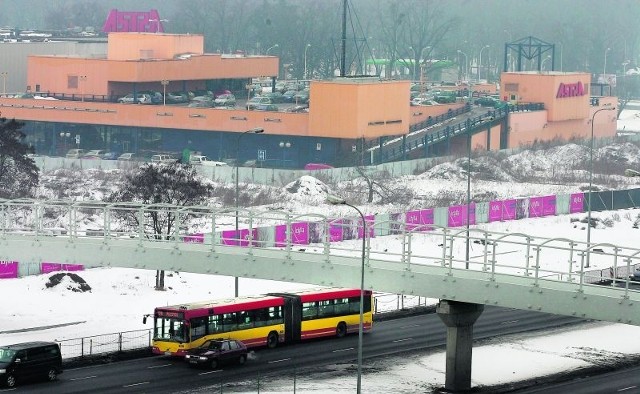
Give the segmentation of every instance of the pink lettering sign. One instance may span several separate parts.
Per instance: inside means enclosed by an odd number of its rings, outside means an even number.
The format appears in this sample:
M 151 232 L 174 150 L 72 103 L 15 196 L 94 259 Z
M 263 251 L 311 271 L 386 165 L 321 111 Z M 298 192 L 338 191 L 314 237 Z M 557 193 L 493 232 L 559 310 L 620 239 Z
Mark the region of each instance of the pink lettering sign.
M 84 270 L 84 266 L 79 264 L 63 264 L 62 263 L 61 268 L 63 271 L 80 271 Z
M 560 83 L 557 93 L 556 98 L 575 97 L 584 96 L 585 94 L 584 87 L 581 81 L 576 83 L 568 84 Z
M 44 274 L 56 271 L 58 271 L 62 270 L 62 264 L 58 263 L 44 262 L 42 262 L 40 266 L 40 272 Z
M 375 216 L 373 215 L 365 215 L 365 219 L 368 236 L 368 238 L 373 238 L 375 234 L 375 227 L 374 229 L 375 221 Z M 362 239 L 364 234 L 364 231 L 362 223 L 362 219 L 357 220 L 358 232 L 358 239 Z
M 329 222 L 329 242 L 339 242 L 343 240 L 344 226 L 342 219 L 335 219 Z
M 183 240 L 186 243 L 204 243 L 204 234 L 202 233 L 194 233 L 196 234 L 191 234 L 184 237 Z
M 549 195 L 551 196 L 546 196 L 542 197 L 543 203 L 543 216 L 552 216 L 556 214 L 556 196 L 554 195 Z
M 502 220 L 512 220 L 516 219 L 517 201 L 516 199 L 511 199 L 509 200 L 505 200 L 503 201 L 502 210 Z
M 298 222 L 296 223 L 291 223 L 291 237 L 287 237 L 287 224 L 279 225 L 275 226 L 275 246 L 279 247 L 283 247 L 287 245 L 287 240 L 290 239 L 292 244 L 309 244 L 309 226 L 307 222 Z
M 503 201 L 490 201 L 489 204 L 489 215 L 488 219 L 490 223 L 491 222 L 502 221 L 503 211 Z
M 228 230 L 222 231 L 221 241 L 223 245 L 233 246 L 237 246 L 246 247 L 250 245 L 250 239 L 257 239 L 257 229 L 251 229 L 251 233 L 249 229 L 241 229 L 236 232 L 235 230 Z
M 18 276 L 18 262 L 14 261 L 10 261 L 0 260 L 0 279 L 17 278 Z
M 570 200 L 569 209 L 570 213 L 577 213 L 584 212 L 584 193 L 575 193 L 570 195 Z
M 107 33 L 112 32 L 165 32 L 157 10 L 153 9 L 147 12 L 140 12 L 136 11 L 130 12 L 121 12 L 116 9 L 112 9 L 109 14 L 103 26 L 102 31 Z
M 414 230 L 421 231 L 427 231 L 433 228 L 424 225 L 434 224 L 434 213 L 433 209 L 425 209 L 421 210 L 410 211 L 406 212 L 405 217 L 406 229 L 410 231 Z
M 529 199 L 529 203 L 528 208 L 529 206 L 528 216 L 531 218 L 538 217 L 542 217 L 543 215 L 543 197 L 530 197 Z
M 475 204 L 472 203 L 469 207 L 468 213 L 467 210 L 467 205 L 450 206 L 448 212 L 448 226 L 451 227 L 466 226 L 468 216 L 469 224 L 471 225 L 475 224 Z

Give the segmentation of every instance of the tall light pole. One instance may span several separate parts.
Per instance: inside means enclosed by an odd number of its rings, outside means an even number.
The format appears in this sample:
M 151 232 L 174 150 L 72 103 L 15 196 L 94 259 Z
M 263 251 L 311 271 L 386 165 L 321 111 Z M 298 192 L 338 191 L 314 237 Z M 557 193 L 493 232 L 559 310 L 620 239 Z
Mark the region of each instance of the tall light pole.
M 424 57 L 423 53 L 425 49 L 429 49 L 432 47 L 428 46 L 427 46 L 421 49 L 420 54 L 420 55 L 417 60 L 416 58 L 417 54 L 415 50 L 411 45 L 409 48 L 413 53 L 413 60 L 416 61 L 413 65 L 413 76 L 414 80 L 416 79 L 417 71 L 421 63 L 421 59 L 425 58 Z
M 238 247 L 240 242 L 239 231 L 239 222 L 238 218 L 239 214 L 238 207 L 239 209 L 239 164 L 240 142 L 243 136 L 247 134 L 259 134 L 264 132 L 264 128 L 252 128 L 254 129 L 247 130 L 243 132 L 238 136 L 236 149 L 235 170 L 235 206 L 236 210 L 235 225 L 235 235 L 238 239 Z M 235 292 L 235 297 L 237 298 L 239 294 L 239 279 L 237 276 L 234 278 Z
M 67 150 L 67 140 L 70 136 L 71 135 L 70 132 L 66 131 L 68 132 L 60 132 L 60 136 L 63 140 L 64 144 L 63 146 L 64 146 L 63 156 L 66 154 Z
M 489 45 L 485 45 L 480 49 L 478 63 L 478 84 L 480 81 L 481 76 L 482 60 L 482 54 L 483 50 L 489 48 Z
M 591 118 L 591 128 L 590 151 L 590 161 L 589 180 L 588 209 L 587 232 L 587 248 L 590 248 L 591 234 L 591 220 L 592 202 L 591 198 L 592 194 L 593 164 L 594 133 L 594 120 L 597 113 L 603 111 L 608 111 L 615 110 L 615 107 L 607 107 L 598 109 L 594 112 Z M 586 269 L 590 266 L 589 261 L 590 251 L 588 252 L 586 263 Z
M 468 145 L 467 166 L 467 181 L 466 220 L 466 251 L 465 255 L 466 259 L 465 268 L 469 270 L 470 246 L 470 238 L 469 240 L 470 232 L 470 205 L 471 169 L 470 165 L 471 155 L 471 146 L 472 140 L 471 135 L 470 124 L 467 124 L 467 141 Z
M 307 51 L 311 45 L 310 43 L 306 44 L 304 52 L 304 79 L 306 82 L 307 78 Z
M 363 322 L 364 318 L 363 315 L 364 293 L 364 274 L 366 250 L 366 242 L 367 232 L 366 221 L 364 216 L 360 209 L 353 205 L 346 202 L 346 200 L 340 197 L 331 195 L 327 195 L 327 202 L 333 205 L 346 205 L 356 210 L 360 216 L 362 221 L 363 231 L 361 257 L 361 267 L 360 290 L 359 317 L 358 343 L 357 370 L 357 394 L 361 393 L 362 354 L 363 342 Z
M 269 51 L 275 48 L 278 48 L 279 46 L 279 44 L 276 44 L 270 47 L 266 50 L 265 55 L 269 56 Z
M 282 150 L 282 166 L 284 169 L 286 160 L 285 161 L 286 150 L 290 148 L 293 145 L 288 141 L 281 141 L 279 144 L 279 146 Z
M 560 47 L 560 71 L 563 72 L 563 45 L 560 41 L 559 43 Z
M 170 20 L 166 19 L 150 19 L 147 21 L 151 22 L 155 22 L 156 24 L 156 30 L 155 32 L 156 34 L 160 32 L 160 23 L 163 22 L 167 22 Z
M 169 80 L 161 80 L 161 83 L 163 87 L 163 106 L 166 106 L 166 88 L 169 83 Z
M 468 82 L 468 76 L 467 78 L 468 70 L 468 58 L 466 53 L 461 50 L 458 49 L 457 52 L 458 54 L 462 54 L 463 55 L 465 60 L 464 67 L 464 77 Z
M 8 72 L 0 72 L 1 77 L 2 75 L 3 83 L 3 95 L 6 95 L 6 77 L 8 76 Z
M 610 48 L 606 48 L 604 56 L 604 60 L 603 75 L 603 80 L 605 80 L 606 76 L 606 72 L 607 60 L 608 52 L 612 49 Z

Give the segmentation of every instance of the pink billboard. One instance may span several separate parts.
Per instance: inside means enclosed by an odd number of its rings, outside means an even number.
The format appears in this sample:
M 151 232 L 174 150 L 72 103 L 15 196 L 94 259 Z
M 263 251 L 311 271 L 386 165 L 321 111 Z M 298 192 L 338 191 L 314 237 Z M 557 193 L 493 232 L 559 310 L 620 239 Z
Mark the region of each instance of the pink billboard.
M 119 11 L 116 9 L 112 9 L 108 15 L 106 20 L 103 26 L 102 31 L 107 33 L 112 32 L 151 32 L 155 33 L 160 32 L 164 32 L 162 21 L 157 10 L 153 9 L 149 11 Z
M 204 234 L 202 233 L 193 233 L 195 234 L 190 234 L 184 237 L 183 240 L 186 243 L 204 243 Z
M 292 244 L 309 244 L 309 226 L 308 222 L 297 222 L 295 223 L 291 223 L 291 235 L 290 239 Z M 287 224 L 275 226 L 275 247 L 281 247 L 286 246 L 287 240 Z
M 42 262 L 40 266 L 40 272 L 44 274 L 56 271 L 61 271 L 62 269 L 62 264 L 58 263 L 46 262 Z
M 84 270 L 84 265 L 76 264 L 62 264 L 61 266 L 61 270 L 66 271 L 80 271 Z
M 465 226 L 467 223 L 467 218 L 468 216 L 470 226 L 471 225 L 475 224 L 475 204 L 473 203 L 469 206 L 469 210 L 467 212 L 467 205 L 461 205 L 453 206 L 449 207 L 448 214 L 448 227 L 452 227 Z
M 17 278 L 18 276 L 18 262 L 14 261 L 10 261 L 0 260 L 0 279 Z
M 343 240 L 344 227 L 344 223 L 342 219 L 334 219 L 329 222 L 329 242 L 339 242 Z
M 236 234 L 236 230 L 228 230 L 222 231 L 222 235 L 221 242 L 224 245 L 233 246 L 237 246 L 246 247 L 250 245 L 250 239 L 257 239 L 257 229 L 251 229 L 251 234 L 249 229 L 240 229 Z
M 434 223 L 434 209 L 425 209 L 423 210 L 418 210 L 410 211 L 406 212 L 405 217 L 405 228 L 409 231 L 416 229 L 419 231 L 426 231 L 432 228 L 425 226 Z
M 501 200 L 491 201 L 489 204 L 489 222 L 509 220 L 514 220 L 516 217 L 516 199 L 511 199 L 509 200 Z
M 529 197 L 529 217 L 533 218 L 536 217 L 542 217 L 546 216 L 555 215 L 556 211 L 556 195 L 549 195 L 551 196 L 533 197 Z
M 365 220 L 367 229 L 368 237 L 369 238 L 373 238 L 375 234 L 375 227 L 374 229 L 375 221 L 375 216 L 373 215 L 365 215 Z M 358 232 L 358 239 L 362 239 L 364 234 L 364 231 L 362 223 L 362 219 L 361 218 L 357 220 Z
M 569 212 L 572 213 L 577 213 L 584 212 L 584 193 L 575 193 L 570 195 L 570 199 Z

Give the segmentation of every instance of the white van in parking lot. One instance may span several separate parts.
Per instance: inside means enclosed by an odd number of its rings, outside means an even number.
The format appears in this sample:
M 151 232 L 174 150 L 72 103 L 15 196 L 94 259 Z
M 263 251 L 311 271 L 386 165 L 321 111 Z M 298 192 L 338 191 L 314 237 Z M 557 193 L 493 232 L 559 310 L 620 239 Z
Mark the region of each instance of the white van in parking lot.
M 189 162 L 189 164 L 193 165 L 214 166 L 214 167 L 221 166 L 227 166 L 227 163 L 223 162 L 216 161 L 210 160 L 207 156 L 201 155 L 191 155 Z
M 151 162 L 154 163 L 170 164 L 178 162 L 176 158 L 170 155 L 164 154 L 157 154 L 152 156 L 151 157 Z

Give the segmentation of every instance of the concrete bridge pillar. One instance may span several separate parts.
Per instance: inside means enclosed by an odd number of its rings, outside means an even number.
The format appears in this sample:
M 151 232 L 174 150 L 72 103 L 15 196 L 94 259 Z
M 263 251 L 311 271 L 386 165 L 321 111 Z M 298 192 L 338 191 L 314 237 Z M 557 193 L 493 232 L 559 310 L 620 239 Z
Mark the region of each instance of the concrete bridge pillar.
M 473 325 L 484 309 L 484 305 L 459 302 L 448 300 L 441 300 L 437 306 L 436 311 L 441 319 L 447 327 L 445 390 L 453 392 L 466 391 L 471 389 L 471 383 L 472 346 L 473 336 Z

